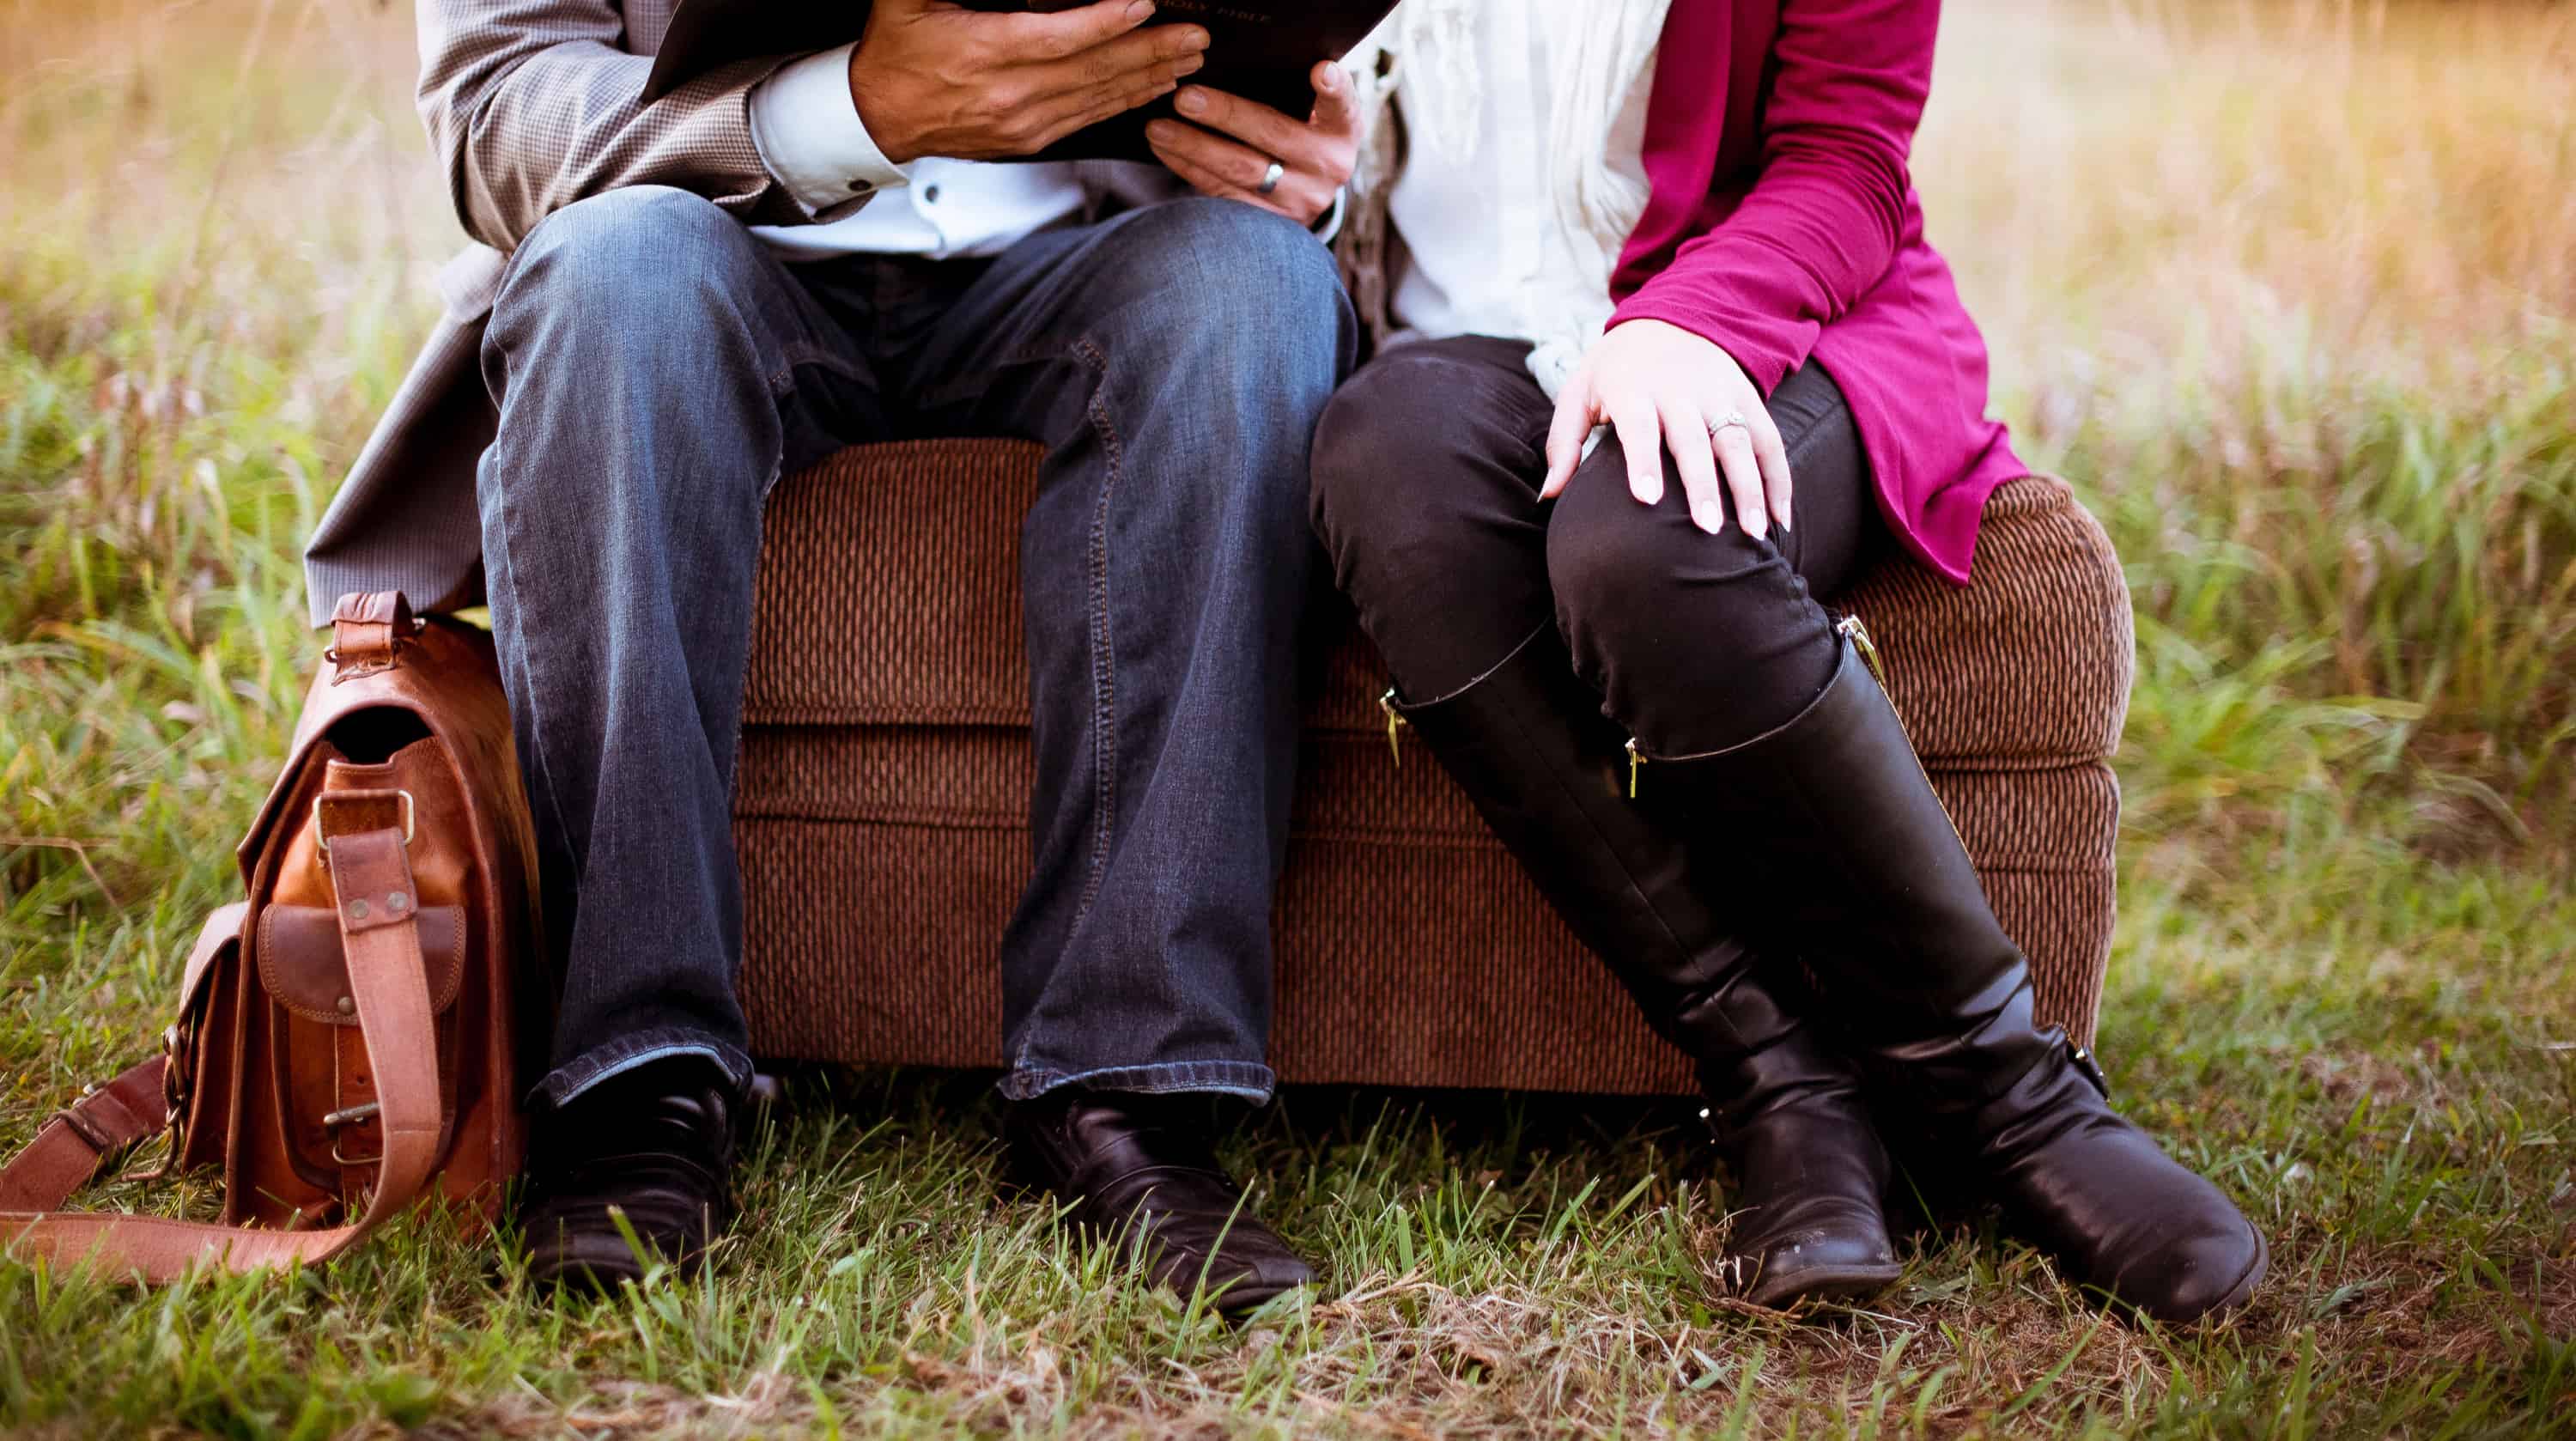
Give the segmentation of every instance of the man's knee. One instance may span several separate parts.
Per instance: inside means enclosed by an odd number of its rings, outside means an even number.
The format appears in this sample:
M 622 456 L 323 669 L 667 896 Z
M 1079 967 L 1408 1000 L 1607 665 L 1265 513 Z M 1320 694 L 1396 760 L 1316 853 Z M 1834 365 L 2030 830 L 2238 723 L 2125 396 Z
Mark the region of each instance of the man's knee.
M 711 302 L 721 302 L 755 275 L 759 243 L 734 219 L 702 196 L 667 186 L 634 186 L 609 191 L 570 204 L 542 220 L 515 252 L 495 304 L 495 325 L 537 314 L 580 318 L 579 334 L 593 338 L 670 326 L 702 324 Z
M 1294 379 L 1330 386 L 1347 363 L 1356 327 L 1330 250 L 1303 227 L 1275 213 L 1237 201 L 1190 196 L 1140 210 L 1123 222 L 1120 241 L 1133 247 L 1150 290 L 1168 298 L 1172 308 L 1145 307 L 1152 325 L 1186 327 L 1191 349 L 1236 358 L 1281 380 Z
M 504 399 L 499 442 L 485 458 L 478 482 L 489 506 L 503 484 L 529 514 L 553 507 L 562 525 L 589 525 L 676 542 L 694 527 L 723 527 L 715 513 L 737 511 L 770 468 L 767 458 L 747 454 L 731 469 L 736 485 L 666 486 L 666 467 L 631 463 L 641 451 L 684 429 L 718 398 L 738 393 L 737 364 L 708 339 L 724 326 L 750 327 L 748 299 L 760 279 L 758 240 L 702 196 L 666 187 L 629 187 L 582 200 L 555 212 L 533 230 L 514 255 L 482 339 L 486 383 Z M 593 463 L 524 464 L 523 442 L 543 443 L 558 462 L 568 441 Z M 706 445 L 721 431 L 711 427 L 691 440 Z

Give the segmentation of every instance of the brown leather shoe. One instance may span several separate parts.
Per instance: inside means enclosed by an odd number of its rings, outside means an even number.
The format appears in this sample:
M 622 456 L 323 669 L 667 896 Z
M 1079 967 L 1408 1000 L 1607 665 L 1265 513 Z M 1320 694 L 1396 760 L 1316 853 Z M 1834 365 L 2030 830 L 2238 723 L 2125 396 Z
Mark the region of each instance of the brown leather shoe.
M 1070 1087 L 1008 1106 L 1003 1123 L 1007 1176 L 1016 1187 L 1048 1194 L 1068 1208 L 1064 1219 L 1097 1237 L 1114 1238 L 1130 1255 L 1141 1255 L 1146 1273 L 1186 1297 L 1203 1288 L 1219 1314 L 1238 1319 L 1281 1294 L 1315 1284 L 1316 1273 L 1251 1213 L 1245 1190 L 1217 1165 L 1205 1127 L 1188 1119 L 1204 1098 L 1082 1092 Z
M 612 1077 L 538 1120 L 531 1137 L 530 1184 L 520 1207 L 519 1230 L 530 1278 L 539 1285 L 602 1293 L 641 1279 L 655 1261 L 670 1263 L 685 1274 L 698 1266 L 713 1238 L 730 1226 L 733 1212 L 730 1181 L 744 1099 L 714 1067 L 691 1057 L 646 1065 Z

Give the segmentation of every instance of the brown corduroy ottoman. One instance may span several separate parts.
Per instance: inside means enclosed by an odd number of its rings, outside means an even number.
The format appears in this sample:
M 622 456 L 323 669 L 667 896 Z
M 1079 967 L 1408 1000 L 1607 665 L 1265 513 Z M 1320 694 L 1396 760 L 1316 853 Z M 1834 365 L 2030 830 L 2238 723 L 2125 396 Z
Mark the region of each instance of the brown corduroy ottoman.
M 928 441 L 857 448 L 779 484 L 769 510 L 738 778 L 735 824 L 746 888 L 745 1002 L 756 1052 L 770 1058 L 966 1068 L 1000 1064 L 997 945 L 1029 866 L 1025 799 L 1031 778 L 1017 557 L 1018 526 L 1036 486 L 1037 446 L 1007 441 Z M 1343 611 L 1306 728 L 1290 856 L 1275 917 L 1277 996 L 1271 1062 L 1286 1081 L 1635 1093 L 1684 1093 L 1692 1082 L 1684 1059 L 1651 1034 L 1604 969 L 1566 932 L 1418 741 L 1394 765 L 1376 699 L 1386 678 Z M 1892 691 L 2006 927 L 2031 955 L 2043 1012 L 2089 1043 L 2112 927 L 2117 787 L 2106 760 L 2120 733 L 2134 658 L 2129 600 L 2107 537 L 2060 481 L 2033 477 L 2001 487 L 1987 507 L 1974 587 L 1959 591 L 1902 557 L 1886 562 L 1836 604 L 1863 616 L 1885 655 Z

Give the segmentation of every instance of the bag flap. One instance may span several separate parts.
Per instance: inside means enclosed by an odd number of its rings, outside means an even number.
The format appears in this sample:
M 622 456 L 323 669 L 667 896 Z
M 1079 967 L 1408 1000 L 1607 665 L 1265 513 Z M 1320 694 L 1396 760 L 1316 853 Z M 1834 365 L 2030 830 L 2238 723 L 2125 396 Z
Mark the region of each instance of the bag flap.
M 291 1012 L 307 1019 L 339 1026 L 357 1026 L 338 915 L 330 908 L 272 904 L 260 914 L 256 951 L 260 978 L 271 996 Z M 463 909 L 457 906 L 423 906 L 416 914 L 432 1012 L 444 1013 L 458 997 L 464 969 L 465 933 Z
M 181 1024 L 185 1025 L 195 1019 L 203 998 L 205 986 L 225 952 L 238 944 L 249 907 L 246 902 L 232 902 L 215 909 L 201 926 L 200 934 L 184 967 L 178 1012 Z

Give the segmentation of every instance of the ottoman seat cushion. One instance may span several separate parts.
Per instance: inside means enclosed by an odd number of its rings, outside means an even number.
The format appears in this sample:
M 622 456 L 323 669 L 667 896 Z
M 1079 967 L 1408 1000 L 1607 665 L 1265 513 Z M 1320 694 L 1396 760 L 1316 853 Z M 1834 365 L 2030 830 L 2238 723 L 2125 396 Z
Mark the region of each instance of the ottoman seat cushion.
M 1018 530 L 1036 484 L 1037 446 L 971 439 L 863 446 L 779 483 L 768 517 L 735 806 L 747 911 L 743 994 L 759 1053 L 781 1058 L 978 1067 L 999 1064 L 998 941 L 1028 870 L 1029 719 L 1017 565 Z M 1271 1062 L 1285 1080 L 1619 1092 L 1685 1092 L 1689 1067 L 1649 1032 L 1602 967 L 1574 942 L 1417 741 L 1395 763 L 1376 701 L 1387 679 L 1343 606 L 1321 609 L 1290 852 L 1274 921 L 1277 998 Z M 1890 688 L 2006 924 L 2034 960 L 2044 1012 L 2088 1040 L 2109 938 L 2118 793 L 2105 760 L 2117 742 L 2133 660 L 2128 599 L 2106 537 L 2060 481 L 2034 477 L 2001 487 L 1988 505 L 1974 586 L 1960 590 L 1896 554 L 1835 603 L 1864 617 L 1890 669 Z

